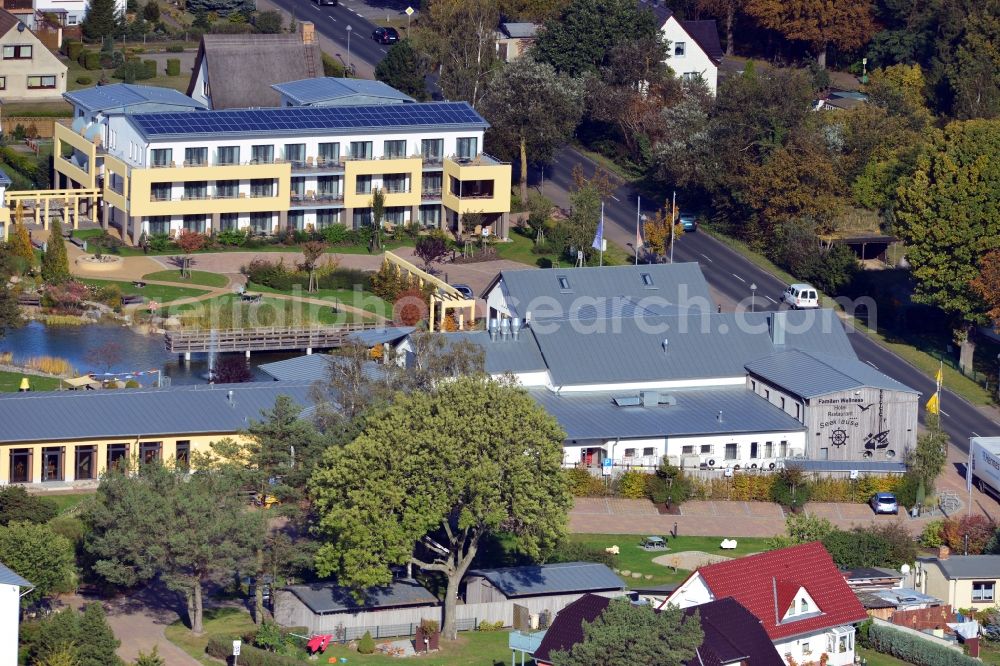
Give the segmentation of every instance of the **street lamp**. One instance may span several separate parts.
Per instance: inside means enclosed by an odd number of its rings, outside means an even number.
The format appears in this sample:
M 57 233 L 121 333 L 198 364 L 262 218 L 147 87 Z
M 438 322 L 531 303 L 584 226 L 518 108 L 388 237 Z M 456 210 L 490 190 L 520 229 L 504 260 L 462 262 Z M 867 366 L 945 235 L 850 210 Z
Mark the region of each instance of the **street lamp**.
M 751 294 L 751 311 L 755 313 L 755 293 L 757 289 L 757 285 L 753 282 L 750 286 Z
M 352 69 L 351 65 L 350 44 L 351 33 L 352 31 L 352 27 L 349 23 L 346 27 L 347 35 L 347 50 L 348 59 L 347 67 L 349 73 Z
M 861 84 L 868 84 L 867 67 L 867 57 L 862 59 L 863 69 L 863 74 L 861 78 Z

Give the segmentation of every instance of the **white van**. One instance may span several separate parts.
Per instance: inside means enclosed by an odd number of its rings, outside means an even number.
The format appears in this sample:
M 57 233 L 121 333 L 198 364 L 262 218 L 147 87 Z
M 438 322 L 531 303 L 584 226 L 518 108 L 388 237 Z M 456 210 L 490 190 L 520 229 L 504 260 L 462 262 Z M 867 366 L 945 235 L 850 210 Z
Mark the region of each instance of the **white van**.
M 783 301 L 794 309 L 811 308 L 817 308 L 820 306 L 818 297 L 818 293 L 816 289 L 810 285 L 802 283 L 797 283 L 789 286 L 783 293 Z

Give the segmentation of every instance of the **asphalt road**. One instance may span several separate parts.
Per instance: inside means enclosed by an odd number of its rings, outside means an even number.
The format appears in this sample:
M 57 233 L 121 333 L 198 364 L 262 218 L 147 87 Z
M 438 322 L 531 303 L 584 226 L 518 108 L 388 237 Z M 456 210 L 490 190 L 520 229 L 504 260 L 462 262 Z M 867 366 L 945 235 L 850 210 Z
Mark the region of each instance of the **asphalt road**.
M 331 40 L 342 50 L 333 55 L 338 56 L 346 65 L 349 61 L 357 67 L 359 60 L 374 68 L 387 53 L 388 46 L 376 43 L 372 38 L 375 25 L 343 4 L 335 6 L 320 6 L 310 0 L 270 0 L 276 5 L 299 20 L 311 20 L 315 25 L 317 32 Z M 350 37 L 350 58 L 348 54 L 348 35 L 347 26 L 351 26 Z
M 727 309 L 734 306 L 762 310 L 776 310 L 786 284 L 706 233 L 686 233 L 676 242 L 674 262 L 699 262 L 710 287 Z M 991 410 L 981 410 L 945 388 L 942 395 L 942 426 L 958 449 L 968 454 L 968 439 L 973 436 L 1000 436 L 1000 416 L 988 414 Z M 849 327 L 845 327 L 855 351 L 860 359 L 885 374 L 921 392 L 921 405 L 935 391 L 935 383 L 931 378 L 870 338 Z M 636 195 L 628 185 L 620 185 L 605 202 L 605 235 L 611 240 L 624 246 L 634 241 L 636 228 Z M 573 184 L 572 173 L 574 165 L 580 165 L 589 178 L 596 164 L 570 146 L 557 153 L 554 164 L 545 170 L 544 193 L 558 205 L 568 207 L 568 192 Z M 642 213 L 649 214 L 664 205 L 665 201 L 642 201 Z M 755 297 L 751 292 L 750 285 L 756 285 Z

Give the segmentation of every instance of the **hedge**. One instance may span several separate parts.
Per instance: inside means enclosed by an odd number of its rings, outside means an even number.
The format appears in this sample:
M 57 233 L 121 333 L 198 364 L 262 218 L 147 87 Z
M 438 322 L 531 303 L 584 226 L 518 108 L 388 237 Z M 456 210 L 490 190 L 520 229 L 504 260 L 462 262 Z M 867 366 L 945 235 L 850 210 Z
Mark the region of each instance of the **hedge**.
M 95 51 L 84 51 L 80 57 L 82 58 L 81 63 L 86 70 L 96 70 L 101 68 L 101 56 L 99 52 Z
M 84 85 L 90 85 L 92 82 L 92 78 L 85 76 L 80 76 L 75 79 L 77 84 Z
M 872 648 L 879 652 L 890 655 L 916 666 L 981 666 L 983 662 L 933 642 L 894 628 L 873 623 L 868 630 L 868 638 Z
M 172 76 L 178 76 L 180 73 L 180 59 L 172 58 L 167 59 L 166 71 L 167 75 Z
M 587 470 L 582 468 L 570 468 L 565 471 L 570 492 L 576 497 L 597 496 L 602 496 L 608 494 L 604 480 L 593 475 Z
M 145 78 L 155 78 L 157 74 L 157 64 L 155 60 L 143 60 L 142 63 L 145 68 L 146 74 Z
M 292 657 L 272 653 L 252 646 L 244 642 L 241 648 L 239 659 L 240 666 L 300 666 L 302 661 Z M 206 651 L 210 656 L 226 661 L 232 654 L 232 640 L 214 636 L 209 639 Z
M 761 473 L 743 473 L 737 472 L 732 477 L 707 480 L 691 478 L 692 498 L 708 500 L 756 501 L 772 501 L 772 487 L 777 475 Z M 809 481 L 810 501 L 866 503 L 876 492 L 893 492 L 902 478 L 897 476 L 865 475 L 854 481 L 844 478 L 817 478 Z
M 77 61 L 83 49 L 83 43 L 76 40 L 67 40 L 64 44 L 65 52 L 66 55 L 70 60 Z

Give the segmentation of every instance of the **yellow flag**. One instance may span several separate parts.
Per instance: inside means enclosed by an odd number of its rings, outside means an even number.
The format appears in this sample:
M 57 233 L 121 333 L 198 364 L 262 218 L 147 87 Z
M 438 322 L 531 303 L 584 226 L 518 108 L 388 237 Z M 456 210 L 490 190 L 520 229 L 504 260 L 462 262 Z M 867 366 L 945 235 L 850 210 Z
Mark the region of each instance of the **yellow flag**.
M 927 402 L 925 407 L 927 412 L 933 414 L 939 414 L 939 393 L 935 392 L 930 398 Z
M 937 385 L 940 387 L 943 381 L 943 363 L 936 373 L 935 378 Z

